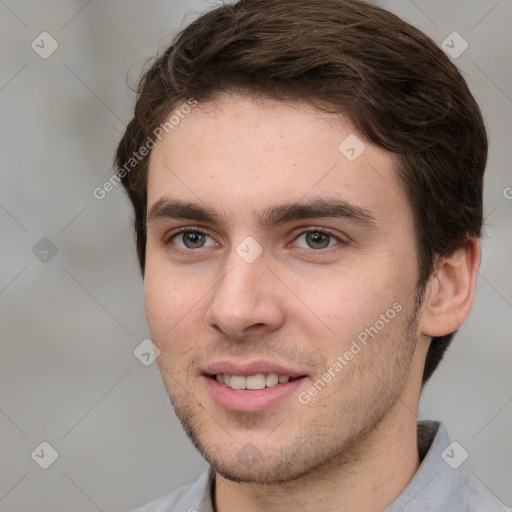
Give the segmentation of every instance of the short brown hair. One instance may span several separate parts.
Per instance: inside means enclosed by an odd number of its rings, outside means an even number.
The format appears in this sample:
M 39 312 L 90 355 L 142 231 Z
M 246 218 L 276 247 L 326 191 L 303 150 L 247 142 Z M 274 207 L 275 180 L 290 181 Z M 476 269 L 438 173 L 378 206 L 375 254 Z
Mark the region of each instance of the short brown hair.
M 198 102 L 209 102 L 222 92 L 239 92 L 285 101 L 306 101 L 322 111 L 343 114 L 362 138 L 395 154 L 398 163 L 396 170 L 414 215 L 419 276 L 417 287 L 423 291 L 433 271 L 436 256 L 448 256 L 470 237 L 480 237 L 482 226 L 482 199 L 483 175 L 487 157 L 487 136 L 479 108 L 460 72 L 439 47 L 427 36 L 388 11 L 358 0 L 241 0 L 236 3 L 223 5 L 205 13 L 182 30 L 142 78 L 139 86 L 135 112 L 117 149 L 115 165 L 136 212 L 134 221 L 139 262 L 143 273 L 145 263 L 148 154 L 128 171 L 125 164 L 175 109 L 192 98 Z M 432 339 L 426 360 L 423 383 L 427 381 L 437 366 L 455 333 Z

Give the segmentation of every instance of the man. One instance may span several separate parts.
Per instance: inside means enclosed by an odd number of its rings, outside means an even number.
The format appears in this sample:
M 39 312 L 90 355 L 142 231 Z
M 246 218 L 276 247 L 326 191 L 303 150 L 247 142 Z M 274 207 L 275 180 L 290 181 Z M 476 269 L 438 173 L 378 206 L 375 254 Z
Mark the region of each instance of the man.
M 357 0 L 244 0 L 209 11 L 186 27 L 142 79 L 134 114 L 116 153 L 118 173 L 134 207 L 138 255 L 144 277 L 146 312 L 153 342 L 159 350 L 158 365 L 175 411 L 191 440 L 211 465 L 193 486 L 181 488 L 137 510 L 141 511 L 394 511 L 492 511 L 507 510 L 489 491 L 465 478 L 462 468 L 452 469 L 442 456 L 451 443 L 442 424 L 416 421 L 420 394 L 454 335 L 470 313 L 480 259 L 479 239 L 482 223 L 482 183 L 488 145 L 480 111 L 460 73 L 433 41 L 389 12 Z

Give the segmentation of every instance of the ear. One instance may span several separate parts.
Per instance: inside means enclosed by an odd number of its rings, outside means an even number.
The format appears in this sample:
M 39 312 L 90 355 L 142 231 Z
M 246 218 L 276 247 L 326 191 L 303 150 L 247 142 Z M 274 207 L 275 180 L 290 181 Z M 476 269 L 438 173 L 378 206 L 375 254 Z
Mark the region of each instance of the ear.
M 424 310 L 420 326 L 420 332 L 426 336 L 439 337 L 453 332 L 459 328 L 467 318 L 470 312 L 473 300 L 477 275 L 480 264 L 480 244 L 478 239 L 474 238 L 467 241 L 449 257 L 440 259 L 436 267 L 436 271 L 428 283 L 423 306 Z

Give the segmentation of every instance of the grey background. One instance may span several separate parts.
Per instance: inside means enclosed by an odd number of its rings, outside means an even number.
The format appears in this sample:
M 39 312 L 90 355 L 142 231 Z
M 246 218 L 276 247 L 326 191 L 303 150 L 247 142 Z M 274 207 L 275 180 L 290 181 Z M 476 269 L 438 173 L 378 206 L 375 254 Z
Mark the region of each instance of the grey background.
M 208 6 L 207 2 L 178 0 L 124 1 L 30 1 L 0 0 L 0 128 L 2 181 L 0 203 L 1 243 L 0 298 L 2 313 L 0 328 L 0 511 L 126 511 L 195 479 L 205 464 L 187 440 L 172 410 L 155 363 L 145 367 L 132 352 L 149 335 L 143 311 L 143 291 L 132 240 L 130 207 L 119 186 L 100 202 L 91 193 L 110 177 L 113 151 L 132 110 L 135 99 L 126 82 L 136 83 L 143 63 L 170 40 L 170 36 Z M 487 231 L 473 312 L 422 398 L 421 418 L 443 419 L 452 437 L 470 453 L 463 467 L 471 477 L 482 481 L 510 507 L 512 503 L 512 435 L 512 389 L 510 376 L 512 316 L 511 236 L 512 201 L 503 192 L 512 186 L 510 124 L 512 110 L 511 37 L 512 0 L 405 0 L 378 2 L 429 34 L 439 45 L 452 31 L 458 31 L 470 46 L 456 61 L 482 107 L 491 141 L 485 191 Z M 30 454 L 45 440 L 58 452 L 58 459 L 45 471 L 35 463 Z M 51 56 L 43 60 L 30 46 L 41 32 L 48 31 L 60 46 Z

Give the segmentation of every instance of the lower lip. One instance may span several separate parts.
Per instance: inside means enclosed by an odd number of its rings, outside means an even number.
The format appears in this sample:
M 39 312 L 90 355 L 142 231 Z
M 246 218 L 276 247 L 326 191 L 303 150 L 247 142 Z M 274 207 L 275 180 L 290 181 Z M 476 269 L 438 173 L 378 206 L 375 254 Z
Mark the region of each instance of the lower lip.
M 234 390 L 210 377 L 204 376 L 202 378 L 206 380 L 206 385 L 213 397 L 220 406 L 227 410 L 247 412 L 256 412 L 263 411 L 271 407 L 279 401 L 287 397 L 296 392 L 297 388 L 303 384 L 305 377 L 298 378 L 296 380 L 278 384 L 275 386 L 258 390 Z

